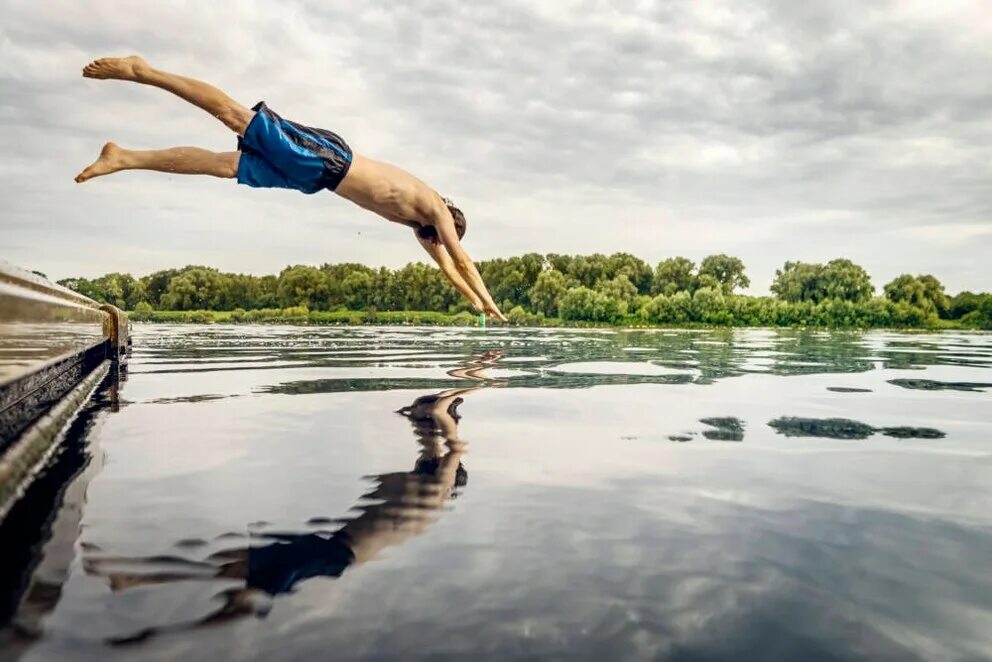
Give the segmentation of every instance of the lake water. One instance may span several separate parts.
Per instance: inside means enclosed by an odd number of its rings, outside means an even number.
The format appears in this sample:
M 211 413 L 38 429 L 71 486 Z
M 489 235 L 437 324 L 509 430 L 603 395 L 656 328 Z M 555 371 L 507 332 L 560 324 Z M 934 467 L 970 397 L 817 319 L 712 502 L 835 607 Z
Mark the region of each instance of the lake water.
M 7 656 L 28 660 L 248 660 L 512 658 L 723 660 L 978 660 L 992 655 L 992 335 L 738 331 L 652 331 L 138 326 L 130 374 L 119 390 L 104 390 L 75 427 L 55 474 L 76 474 L 37 544 L 17 557 L 34 573 L 33 583 L 2 640 Z

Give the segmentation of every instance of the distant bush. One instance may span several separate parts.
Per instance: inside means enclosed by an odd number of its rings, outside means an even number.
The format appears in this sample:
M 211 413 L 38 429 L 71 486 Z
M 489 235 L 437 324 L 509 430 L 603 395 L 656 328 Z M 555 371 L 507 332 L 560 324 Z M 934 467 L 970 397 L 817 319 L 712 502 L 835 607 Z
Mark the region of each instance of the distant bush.
M 131 319 L 138 321 L 145 321 L 149 320 L 151 315 L 154 311 L 151 305 L 145 301 L 140 301 L 135 307 L 131 314 Z
M 259 322 L 272 321 L 280 317 L 282 313 L 282 310 L 277 308 L 263 308 L 247 311 L 244 320 L 250 322 Z
M 510 324 L 516 326 L 543 326 L 546 318 L 543 313 L 534 314 L 527 311 L 521 306 L 516 306 L 507 313 L 507 317 Z
M 572 321 L 586 321 L 612 323 L 617 321 L 621 316 L 621 302 L 609 296 L 586 287 L 580 286 L 568 290 L 562 298 L 559 305 L 559 312 L 562 319 Z M 627 306 L 624 306 L 624 314 Z
M 309 319 L 310 311 L 306 306 L 300 305 L 302 306 L 294 306 L 283 308 L 282 311 L 281 318 L 286 321 L 290 321 L 294 323 L 306 323 Z

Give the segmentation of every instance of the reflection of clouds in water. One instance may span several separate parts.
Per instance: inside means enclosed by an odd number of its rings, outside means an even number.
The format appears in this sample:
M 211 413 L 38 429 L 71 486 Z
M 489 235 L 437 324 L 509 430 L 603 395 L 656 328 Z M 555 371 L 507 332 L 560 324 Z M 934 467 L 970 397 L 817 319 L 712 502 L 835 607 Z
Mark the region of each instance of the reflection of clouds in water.
M 784 510 L 760 510 L 730 502 L 704 500 L 677 491 L 665 508 L 690 511 L 696 516 L 689 527 L 658 519 L 658 512 L 637 514 L 640 489 L 625 487 L 590 500 L 572 493 L 536 491 L 530 494 L 536 517 L 548 522 L 565 509 L 581 514 L 581 529 L 571 520 L 531 530 L 533 540 L 510 542 L 514 553 L 494 557 L 481 550 L 462 549 L 467 559 L 454 564 L 459 576 L 477 591 L 465 593 L 428 582 L 417 591 L 435 635 L 436 649 L 457 655 L 483 650 L 491 657 L 578 655 L 583 658 L 738 659 L 786 660 L 809 659 L 942 659 L 981 655 L 992 642 L 991 633 L 975 615 L 992 608 L 992 582 L 976 573 L 992 540 L 988 532 L 964 529 L 952 523 L 809 501 Z M 420 635 L 418 624 L 399 621 L 372 648 L 386 654 L 414 646 Z M 382 586 L 385 614 L 401 608 L 402 594 Z M 920 569 L 942 567 L 946 572 L 929 574 Z M 472 632 L 472 641 L 460 640 L 463 632 Z M 545 550 L 556 550 L 553 559 L 541 555 Z M 344 632 L 345 643 L 359 644 Z M 949 569 L 944 559 L 958 559 Z M 473 551 L 481 564 L 473 568 Z

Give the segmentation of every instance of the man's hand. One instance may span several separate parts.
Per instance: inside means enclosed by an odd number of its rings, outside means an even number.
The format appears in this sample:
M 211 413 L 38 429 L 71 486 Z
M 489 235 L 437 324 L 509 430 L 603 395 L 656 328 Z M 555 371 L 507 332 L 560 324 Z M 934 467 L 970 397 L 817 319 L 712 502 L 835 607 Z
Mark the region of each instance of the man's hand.
M 504 322 L 508 322 L 508 320 L 495 305 L 488 306 L 488 305 L 484 307 L 484 311 L 489 317 L 493 317 L 500 320 Z
M 422 238 L 415 227 L 414 233 L 418 241 L 428 254 L 435 260 L 442 272 L 457 290 L 467 298 L 473 310 L 477 313 L 482 313 L 485 309 L 485 303 L 468 283 L 464 279 L 452 262 L 450 256 L 440 242 Z
M 466 284 L 484 304 L 484 312 L 491 316 L 504 321 L 508 320 L 499 310 L 488 291 L 478 270 L 474 263 L 462 247 L 450 212 L 446 206 L 439 201 L 432 217 L 433 224 L 442 245 L 449 256 L 454 268 Z

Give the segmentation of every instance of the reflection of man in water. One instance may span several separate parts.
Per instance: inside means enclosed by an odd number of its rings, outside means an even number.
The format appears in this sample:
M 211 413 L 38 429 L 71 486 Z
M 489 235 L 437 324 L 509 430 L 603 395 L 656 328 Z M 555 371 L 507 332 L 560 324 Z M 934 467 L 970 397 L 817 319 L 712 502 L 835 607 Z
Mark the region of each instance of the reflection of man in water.
M 455 489 L 467 483 L 467 473 L 461 462 L 465 445 L 458 437 L 457 424 L 460 417 L 456 408 L 464 401 L 461 396 L 479 387 L 471 387 L 424 396 L 398 411 L 412 422 L 420 447 L 413 471 L 383 474 L 372 477 L 373 488 L 362 496 L 362 505 L 356 507 L 360 514 L 330 536 L 323 534 L 269 534 L 264 537 L 275 541 L 271 544 L 248 549 L 246 584 L 249 589 L 258 589 L 272 595 L 290 591 L 301 580 L 316 576 L 339 577 L 348 566 L 373 559 L 383 548 L 402 543 L 405 539 L 423 532 L 432 524 L 444 502 L 455 495 Z
M 356 508 L 360 514 L 330 536 L 322 534 L 267 534 L 266 538 L 274 540 L 272 544 L 235 552 L 234 563 L 247 552 L 246 587 L 262 590 L 271 595 L 289 591 L 298 581 L 315 576 L 339 577 L 347 567 L 373 559 L 383 548 L 397 544 L 426 530 L 446 500 L 455 496 L 455 489 L 466 485 L 468 475 L 461 461 L 466 446 L 458 435 L 459 407 L 464 396 L 482 388 L 482 383 L 501 385 L 499 380 L 491 381 L 486 371 L 497 364 L 503 353 L 490 351 L 482 354 L 465 365 L 448 371 L 449 376 L 481 383 L 470 387 L 451 389 L 419 397 L 410 405 L 397 411 L 411 422 L 420 447 L 413 471 L 383 474 L 372 477 L 373 488 L 361 498 L 364 503 Z
M 466 445 L 458 436 L 459 407 L 464 396 L 483 387 L 479 385 L 419 397 L 410 405 L 397 411 L 411 422 L 419 445 L 418 456 L 412 471 L 383 474 L 370 477 L 373 485 L 356 508 L 359 514 L 332 533 L 274 533 L 258 536 L 269 544 L 217 553 L 204 562 L 170 559 L 173 570 L 155 574 L 130 574 L 113 571 L 112 565 L 143 563 L 142 559 L 92 558 L 83 562 L 87 572 L 108 577 L 114 591 L 150 584 L 199 579 L 244 579 L 245 586 L 222 592 L 226 604 L 194 625 L 206 625 L 265 610 L 256 600 L 264 594 L 272 596 L 291 591 L 299 582 L 312 577 L 339 577 L 349 567 L 372 559 L 383 549 L 424 532 L 435 521 L 437 511 L 467 483 L 467 473 L 461 461 Z M 463 378 L 478 380 L 486 379 L 481 373 L 498 355 L 488 354 L 460 371 Z M 146 637 L 161 629 L 152 628 L 127 638 L 132 640 Z M 146 560 L 160 569 L 165 560 L 159 557 Z M 164 629 L 190 626 L 185 624 Z

